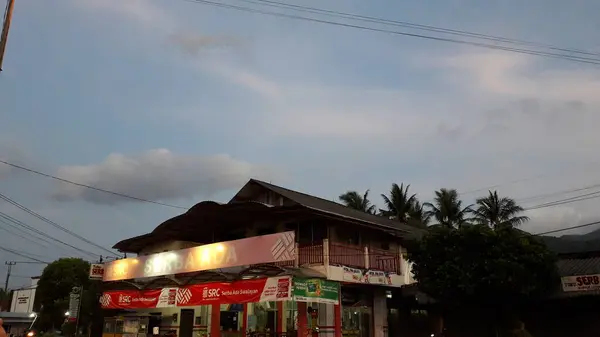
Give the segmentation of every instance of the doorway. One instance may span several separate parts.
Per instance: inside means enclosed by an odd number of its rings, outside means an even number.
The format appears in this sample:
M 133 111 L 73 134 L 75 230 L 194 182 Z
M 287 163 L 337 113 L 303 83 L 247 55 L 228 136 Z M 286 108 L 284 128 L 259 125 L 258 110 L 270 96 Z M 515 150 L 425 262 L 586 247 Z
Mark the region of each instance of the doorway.
M 181 309 L 180 314 L 179 337 L 192 337 L 193 335 L 194 317 L 194 309 Z

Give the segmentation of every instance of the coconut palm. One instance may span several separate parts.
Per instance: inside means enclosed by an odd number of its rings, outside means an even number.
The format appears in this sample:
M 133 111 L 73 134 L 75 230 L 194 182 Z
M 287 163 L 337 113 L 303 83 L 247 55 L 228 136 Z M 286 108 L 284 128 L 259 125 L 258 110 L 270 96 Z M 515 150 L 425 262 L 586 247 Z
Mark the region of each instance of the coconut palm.
M 427 213 L 423 205 L 419 201 L 415 199 L 409 213 L 408 223 L 417 227 L 423 227 L 421 228 L 427 227 L 430 222 L 431 216 L 427 214 Z
M 395 183 L 392 186 L 388 196 L 381 194 L 382 198 L 383 198 L 386 209 L 380 209 L 380 213 L 382 216 L 391 217 L 400 221 L 406 222 L 407 218 L 411 211 L 416 200 L 416 194 L 410 195 L 408 192 L 410 185 L 403 186 L 403 182 L 400 186 Z
M 371 202 L 368 198 L 369 190 L 365 190 L 367 191 L 361 196 L 358 192 L 354 191 L 349 191 L 339 196 L 339 199 L 345 206 L 371 214 L 375 214 L 376 208 Z
M 425 203 L 424 205 L 427 209 L 426 214 L 435 220 L 437 224 L 449 227 L 459 227 L 469 222 L 469 214 L 472 212 L 471 205 L 463 207 L 457 191 L 454 189 L 449 189 L 443 188 L 435 192 L 435 195 L 433 203 Z
M 476 223 L 487 225 L 493 228 L 497 228 L 506 226 L 511 227 L 517 227 L 529 220 L 529 217 L 520 215 L 519 214 L 525 210 L 514 201 L 516 200 L 506 197 L 499 197 L 497 191 L 487 191 L 489 192 L 488 196 L 476 199 L 476 207 L 473 212 L 473 218 Z

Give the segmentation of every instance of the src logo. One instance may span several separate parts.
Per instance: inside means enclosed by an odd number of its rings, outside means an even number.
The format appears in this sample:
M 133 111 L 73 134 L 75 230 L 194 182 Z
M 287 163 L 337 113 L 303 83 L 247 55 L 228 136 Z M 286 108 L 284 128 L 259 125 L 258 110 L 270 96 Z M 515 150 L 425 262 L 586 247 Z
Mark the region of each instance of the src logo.
M 600 278 L 597 276 L 581 276 L 576 278 L 577 286 L 583 286 L 594 285 L 598 285 L 600 282 Z
M 203 287 L 202 296 L 204 298 L 209 298 L 220 297 L 220 289 L 210 289 L 206 287 L 204 289 Z
M 126 304 L 130 304 L 131 302 L 131 296 L 125 295 L 119 295 L 119 297 L 118 302 L 121 303 Z

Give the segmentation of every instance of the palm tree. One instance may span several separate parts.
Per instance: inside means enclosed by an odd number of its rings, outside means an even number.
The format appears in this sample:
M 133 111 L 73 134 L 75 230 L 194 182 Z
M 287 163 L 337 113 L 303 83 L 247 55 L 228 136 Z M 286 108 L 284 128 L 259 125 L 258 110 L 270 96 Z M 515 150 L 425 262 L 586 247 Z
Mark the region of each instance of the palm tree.
M 408 223 L 417 227 L 423 227 L 421 228 L 427 227 L 430 222 L 431 217 L 426 211 L 421 203 L 416 199 L 415 199 L 411 208 L 409 212 L 409 216 Z
M 339 196 L 339 199 L 345 206 L 371 214 L 375 214 L 376 206 L 372 204 L 368 198 L 369 190 L 365 190 L 367 191 L 361 196 L 358 192 L 354 191 L 349 191 Z
M 408 192 L 410 185 L 403 186 L 403 182 L 400 186 L 395 183 L 393 183 L 389 195 L 389 197 L 383 194 L 381 194 L 387 209 L 386 210 L 380 209 L 380 214 L 383 216 L 390 217 L 406 223 L 407 217 L 412 209 L 413 205 L 416 200 L 416 194 L 409 195 Z
M 471 205 L 462 208 L 462 202 L 459 197 L 458 192 L 454 189 L 449 189 L 443 188 L 438 191 L 435 191 L 435 195 L 433 203 L 425 203 L 424 205 L 428 210 L 424 213 L 435 219 L 438 224 L 452 228 L 461 226 L 469 221 L 468 215 L 472 212 Z
M 488 191 L 489 193 L 487 197 L 478 198 L 476 201 L 477 208 L 473 212 L 473 217 L 476 223 L 487 225 L 493 228 L 506 227 L 516 227 L 528 221 L 530 217 L 519 215 L 525 210 L 514 201 L 516 200 L 506 197 L 499 197 L 496 191 Z

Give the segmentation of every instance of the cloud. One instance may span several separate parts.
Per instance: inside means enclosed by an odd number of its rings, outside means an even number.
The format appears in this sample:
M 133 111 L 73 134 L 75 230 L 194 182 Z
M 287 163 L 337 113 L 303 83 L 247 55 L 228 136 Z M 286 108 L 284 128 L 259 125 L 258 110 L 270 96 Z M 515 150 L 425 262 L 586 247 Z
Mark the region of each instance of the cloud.
M 153 149 L 137 155 L 111 154 L 101 163 L 81 166 L 64 166 L 59 168 L 56 175 L 65 179 L 115 192 L 153 201 L 184 198 L 201 197 L 210 197 L 220 192 L 239 188 L 250 178 L 268 179 L 274 176 L 278 176 L 278 172 L 267 167 L 253 164 L 233 158 L 227 155 L 204 156 L 175 154 L 166 149 Z M 84 200 L 90 202 L 104 204 L 114 204 L 133 201 L 132 200 L 61 182 L 52 196 L 56 199 L 62 201 Z
M 0 138 L 0 160 L 15 164 L 26 165 L 30 160 L 29 154 L 22 144 L 14 139 L 4 138 Z M 18 169 L 2 163 L 0 163 L 0 180 L 5 179 L 12 177 L 14 173 L 22 172 Z
M 187 32 L 180 32 L 169 35 L 167 38 L 168 42 L 172 43 L 186 53 L 192 56 L 197 56 L 200 50 L 235 47 L 233 48 L 241 47 L 242 43 L 239 38 L 227 36 L 210 36 Z
M 178 64 L 198 71 L 199 75 L 212 74 L 211 80 L 225 87 L 231 102 L 219 102 L 214 109 L 206 97 L 186 100 L 180 107 L 168 107 L 169 114 L 162 117 L 165 122 L 186 119 L 186 125 L 209 129 L 199 111 L 216 110 L 222 120 L 251 120 L 253 127 L 234 131 L 251 132 L 251 140 L 293 149 L 299 159 L 294 164 L 299 173 L 296 179 L 312 180 L 302 172 L 311 169 L 319 174 L 334 176 L 328 183 L 333 185 L 343 177 L 349 177 L 341 191 L 358 185 L 385 193 L 393 181 L 410 183 L 425 199 L 430 198 L 434 189 L 444 186 L 466 191 L 497 184 L 501 193 L 518 199 L 555 191 L 585 186 L 600 180 L 593 163 L 600 141 L 596 126 L 600 123 L 600 72 L 592 67 L 581 68 L 576 64 L 552 61 L 528 55 L 481 49 L 458 49 L 448 46 L 445 53 L 417 51 L 413 54 L 400 46 L 394 50 L 378 50 L 378 54 L 403 55 L 392 63 L 380 64 L 371 60 L 363 61 L 364 71 L 349 60 L 365 57 L 361 52 L 349 57 L 331 52 L 331 36 L 324 28 L 305 43 L 298 43 L 296 35 L 278 39 L 266 31 L 251 49 L 260 54 L 255 64 L 240 57 L 236 41 L 232 44 L 226 34 L 212 35 L 183 28 L 185 23 L 169 16 L 168 38 L 185 57 L 177 57 Z M 576 223 L 593 217 L 596 213 L 592 200 L 530 212 L 532 230 Z M 525 203 L 529 206 L 561 198 L 559 196 Z M 147 29 L 148 15 L 143 14 L 137 22 Z M 311 50 L 310 57 L 300 55 L 298 49 Z M 531 176 L 541 176 L 511 184 L 505 183 Z M 303 48 L 282 47 L 282 40 Z M 399 68 L 405 69 L 395 78 L 391 78 Z M 277 68 L 274 64 L 284 63 L 288 66 Z M 129 12 L 148 13 L 148 9 Z M 143 4 L 155 8 L 150 1 Z

